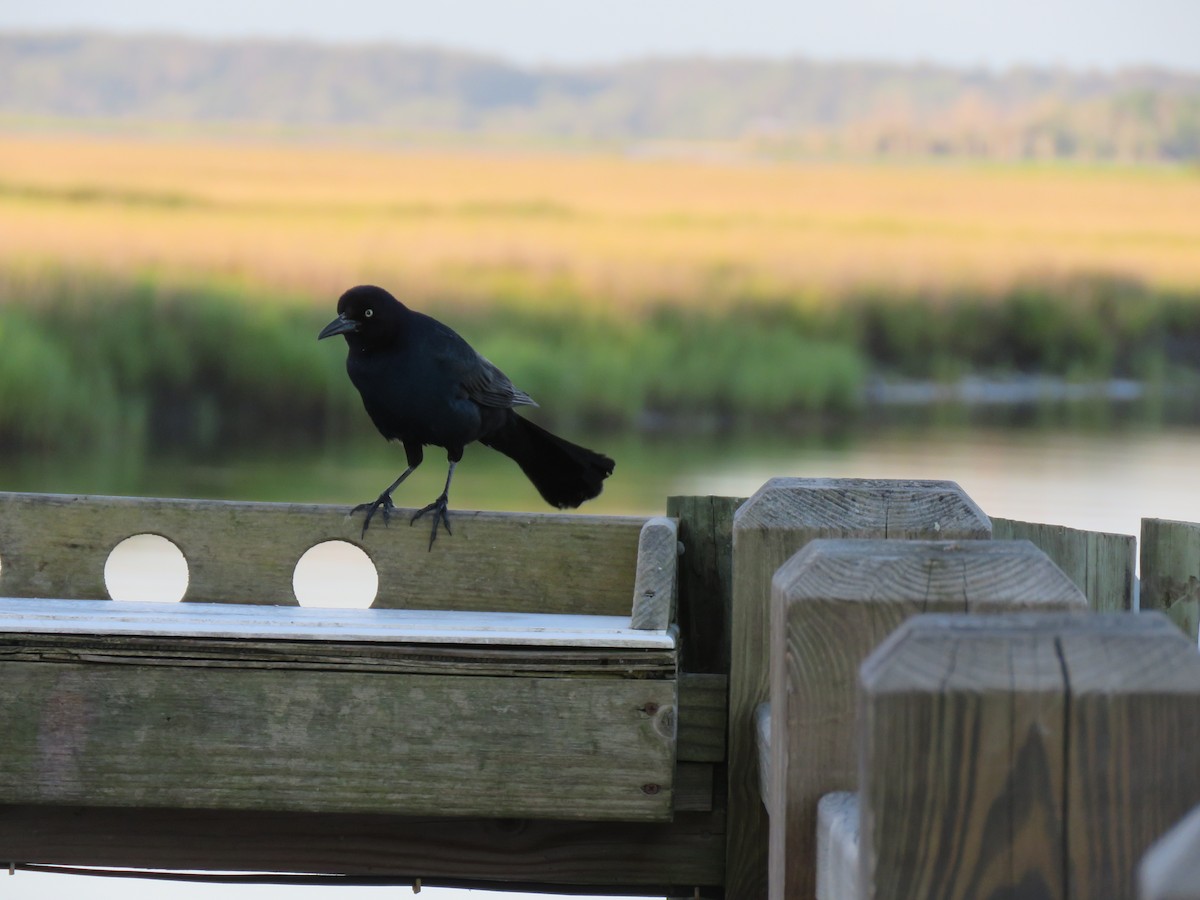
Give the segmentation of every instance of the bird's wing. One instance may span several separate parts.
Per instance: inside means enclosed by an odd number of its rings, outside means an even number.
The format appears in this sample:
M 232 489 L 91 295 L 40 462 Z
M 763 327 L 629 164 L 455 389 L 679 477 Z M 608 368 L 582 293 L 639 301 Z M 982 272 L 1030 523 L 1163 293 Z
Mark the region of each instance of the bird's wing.
M 432 319 L 436 325 L 433 352 L 439 364 L 456 377 L 470 399 L 483 407 L 508 408 L 525 405 L 534 406 L 539 405 L 526 393 L 516 388 L 508 377 L 496 366 L 477 352 L 459 334 Z
M 476 354 L 478 365 L 464 375 L 463 385 L 469 397 L 482 406 L 505 408 L 524 405 L 535 406 L 539 405 L 526 393 L 516 388 L 508 377 L 497 367 L 483 356 Z

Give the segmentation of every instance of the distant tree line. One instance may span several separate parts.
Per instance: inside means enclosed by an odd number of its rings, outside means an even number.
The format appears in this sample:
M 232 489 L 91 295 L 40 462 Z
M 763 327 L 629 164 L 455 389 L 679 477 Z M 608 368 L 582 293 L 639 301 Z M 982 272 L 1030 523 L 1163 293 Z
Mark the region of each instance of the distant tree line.
M 787 158 L 812 156 L 959 157 L 987 159 L 1200 160 L 1200 74 L 1155 69 L 1081 72 L 1055 68 L 959 69 L 939 66 L 695 58 L 652 59 L 602 67 L 523 67 L 500 60 L 438 49 L 377 44 L 352 46 L 289 41 L 224 41 L 64 32 L 0 34 L 0 120 L 10 125 L 113 125 L 134 128 L 162 125 L 268 128 L 283 134 L 335 128 L 389 140 L 418 142 L 461 139 L 673 152 L 707 144 L 709 151 Z

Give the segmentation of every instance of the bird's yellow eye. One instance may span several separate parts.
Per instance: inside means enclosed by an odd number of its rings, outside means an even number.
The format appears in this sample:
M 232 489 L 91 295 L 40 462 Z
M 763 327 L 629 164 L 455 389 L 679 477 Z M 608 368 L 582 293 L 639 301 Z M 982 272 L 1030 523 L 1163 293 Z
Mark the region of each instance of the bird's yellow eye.
M 373 309 L 369 308 L 365 310 L 364 315 L 367 319 L 373 316 Z

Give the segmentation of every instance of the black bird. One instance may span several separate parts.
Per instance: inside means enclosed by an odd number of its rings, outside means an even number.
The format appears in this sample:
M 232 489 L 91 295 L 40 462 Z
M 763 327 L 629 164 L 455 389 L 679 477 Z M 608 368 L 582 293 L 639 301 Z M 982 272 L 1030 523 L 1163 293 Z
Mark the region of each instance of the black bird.
M 430 317 L 409 309 L 384 289 L 363 284 L 344 292 L 337 304 L 338 316 L 317 335 L 319 340 L 341 333 L 348 344 L 347 370 L 373 423 L 385 438 L 402 442 L 409 466 L 376 500 L 354 507 L 350 514 L 365 510 L 363 536 L 377 510 L 387 525 L 394 507 L 391 494 L 422 462 L 425 444 L 445 448 L 450 466 L 442 495 L 413 515 L 410 525 L 427 512 L 433 512 L 430 550 L 436 538 L 439 522 L 452 534 L 447 509 L 451 478 L 467 444 L 478 441 L 514 459 L 548 504 L 560 508 L 575 507 L 597 496 L 615 464 L 609 457 L 566 441 L 516 414 L 513 407 L 538 405 L 452 329 Z

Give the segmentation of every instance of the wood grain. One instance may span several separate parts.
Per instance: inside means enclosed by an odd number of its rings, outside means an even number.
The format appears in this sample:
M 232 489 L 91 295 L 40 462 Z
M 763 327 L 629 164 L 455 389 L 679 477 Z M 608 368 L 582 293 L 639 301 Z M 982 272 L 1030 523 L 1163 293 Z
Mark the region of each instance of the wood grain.
M 679 554 L 678 525 L 676 521 L 665 517 L 654 517 L 644 523 L 640 532 L 632 601 L 631 628 L 639 630 L 654 630 L 665 631 L 674 620 L 675 614 L 678 559 Z
M 673 678 L 676 670 L 675 653 L 659 650 L 551 646 L 545 647 L 401 643 L 395 644 L 236 639 L 96 634 L 0 633 L 0 662 L 68 662 L 106 666 L 235 667 L 370 673 L 382 675 L 474 675 L 572 677 L 584 675 L 637 678 Z M 695 728 L 697 740 L 707 747 L 714 741 L 709 698 L 705 695 Z
M 959 539 L 991 537 L 990 521 L 954 482 L 783 478 L 771 480 L 736 511 L 733 530 L 733 612 L 731 621 L 729 831 L 727 896 L 758 900 L 766 894 L 768 823 L 761 799 L 753 715 L 758 704 L 768 699 L 768 625 L 772 578 L 776 570 L 808 542 L 820 537 Z
M 816 886 L 817 804 L 826 793 L 857 789 L 856 694 L 859 667 L 875 647 L 911 615 L 924 612 L 1087 611 L 1087 599 L 1050 559 L 1028 541 L 967 540 L 954 542 L 821 539 L 811 542 L 778 570 L 773 581 L 771 653 L 772 734 L 770 828 L 770 891 L 773 898 L 811 896 Z
M 1141 584 L 1140 603 L 1143 610 L 1162 610 L 1195 644 L 1200 626 L 1200 524 L 1149 518 L 1143 518 L 1141 533 Z
M 973 898 L 1009 895 L 1036 898 L 1066 898 L 1063 791 L 1066 742 L 1063 679 L 1052 633 L 1040 638 L 1036 629 L 978 632 L 936 631 L 941 617 L 920 617 L 903 626 L 863 667 L 863 707 L 861 813 L 864 898 Z M 1017 854 L 1017 846 L 1032 850 L 1027 856 Z
M 1092 609 L 1099 612 L 1127 611 L 1133 609 L 1133 588 L 1137 552 L 1135 536 L 1087 531 L 1056 525 L 1040 524 L 992 517 L 993 538 L 998 540 L 1027 539 L 1041 550 L 1083 591 Z
M 6 690 L 0 696 L 0 791 L 9 803 L 317 812 L 464 815 L 638 820 L 670 817 L 675 753 L 676 686 L 672 678 L 624 678 L 619 669 L 597 676 L 595 660 L 573 675 L 569 658 L 560 658 L 558 673 L 462 675 L 471 668 L 459 659 L 450 673 L 397 673 L 365 656 L 356 658 L 357 645 L 303 645 L 298 666 L 277 646 L 265 666 L 240 642 L 231 642 L 227 654 L 210 645 L 202 659 L 191 645 L 159 641 L 150 660 L 125 657 L 120 665 L 102 665 L 106 645 L 71 650 L 85 662 L 50 657 L 31 662 L 17 635 L 6 635 L 0 666 Z
M 1152 840 L 1200 798 L 1200 657 L 1163 617 L 1150 615 L 1064 616 L 1024 614 L 987 617 L 919 616 L 902 625 L 862 666 L 861 802 L 863 898 L 967 898 L 991 896 L 1133 898 L 1135 864 Z
M 639 535 L 645 518 L 601 516 L 454 511 L 454 536 L 428 549 L 428 535 L 406 525 L 412 510 L 397 509 L 391 527 L 372 527 L 362 539 L 360 517 L 349 518 L 347 507 L 290 504 L 0 493 L 0 596 L 90 599 L 107 599 L 103 570 L 109 553 L 120 541 L 134 534 L 153 533 L 170 539 L 188 560 L 189 580 L 185 601 L 295 605 L 292 581 L 295 564 L 310 547 L 328 540 L 344 540 L 365 550 L 378 570 L 379 588 L 374 607 L 629 615 Z

